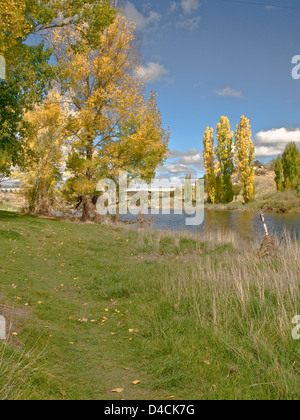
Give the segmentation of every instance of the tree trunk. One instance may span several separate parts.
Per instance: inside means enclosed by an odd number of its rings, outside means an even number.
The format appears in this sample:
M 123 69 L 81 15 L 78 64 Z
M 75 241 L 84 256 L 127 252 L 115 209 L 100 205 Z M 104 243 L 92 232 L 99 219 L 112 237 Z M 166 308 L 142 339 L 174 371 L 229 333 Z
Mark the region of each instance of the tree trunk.
M 90 220 L 91 212 L 93 207 L 92 202 L 92 200 L 90 196 L 86 196 L 83 198 L 82 205 L 82 214 L 81 221 L 84 222 L 88 221 Z

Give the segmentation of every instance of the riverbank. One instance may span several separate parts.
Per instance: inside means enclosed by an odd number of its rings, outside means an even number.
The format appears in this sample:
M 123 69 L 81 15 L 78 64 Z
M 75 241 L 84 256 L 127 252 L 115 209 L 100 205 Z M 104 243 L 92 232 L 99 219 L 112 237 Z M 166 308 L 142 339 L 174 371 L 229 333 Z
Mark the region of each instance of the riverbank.
M 262 211 L 265 213 L 296 214 L 300 214 L 300 193 L 293 191 L 289 190 L 284 192 L 270 192 L 257 198 L 253 201 L 247 204 L 244 204 L 240 201 L 227 204 L 205 204 L 205 208 L 208 210 L 236 211 L 239 212 L 245 211 L 250 212 L 255 212 Z
M 290 214 L 300 214 L 300 193 L 289 190 L 288 191 L 282 192 L 270 191 L 264 194 L 260 193 L 255 200 L 247 204 L 243 204 L 241 198 L 237 201 L 227 204 L 211 204 L 205 203 L 204 209 L 209 210 L 243 212 L 258 212 L 262 211 L 265 213 Z M 25 205 L 25 199 L 18 193 L 0 193 L 0 211 L 11 211 L 22 212 Z M 172 199 L 170 209 L 173 212 L 175 208 Z M 162 210 L 161 208 L 157 207 L 157 210 Z
M 299 399 L 299 342 L 292 339 L 293 319 L 300 311 L 300 303 L 298 290 L 300 246 L 288 237 L 275 260 L 260 260 L 257 253 L 260 245 L 258 241 L 242 241 L 235 233 L 207 232 L 200 235 L 159 232 L 91 224 L 69 223 L 35 218 L 14 213 L 0 212 L 1 261 L 0 266 L 0 313 L 7 317 L 10 328 L 6 346 L 0 346 L 0 398 L 13 399 L 99 399 L 108 400 L 197 399 Z

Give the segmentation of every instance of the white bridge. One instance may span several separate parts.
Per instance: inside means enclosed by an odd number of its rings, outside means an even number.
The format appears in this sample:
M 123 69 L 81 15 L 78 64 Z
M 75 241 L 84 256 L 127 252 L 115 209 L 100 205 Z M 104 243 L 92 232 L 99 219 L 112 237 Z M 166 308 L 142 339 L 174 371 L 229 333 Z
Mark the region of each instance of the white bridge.
M 153 193 L 151 192 L 158 193 L 156 192 L 170 193 L 175 191 L 176 189 L 176 187 L 153 187 L 151 186 L 147 187 L 143 186 L 139 187 L 138 186 L 134 187 L 130 187 L 126 189 L 126 192 L 132 193 L 137 192 L 146 192 Z

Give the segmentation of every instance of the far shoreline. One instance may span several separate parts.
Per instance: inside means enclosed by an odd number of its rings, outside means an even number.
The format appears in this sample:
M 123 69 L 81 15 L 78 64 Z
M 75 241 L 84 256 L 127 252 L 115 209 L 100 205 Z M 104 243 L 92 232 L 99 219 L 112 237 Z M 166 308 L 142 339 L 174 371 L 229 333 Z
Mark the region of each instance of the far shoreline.
M 300 215 L 300 206 L 299 209 L 280 209 L 272 207 L 271 207 L 267 205 L 263 207 L 258 207 L 256 208 L 250 207 L 246 204 L 238 203 L 241 207 L 231 207 L 229 204 L 228 206 L 221 204 L 217 204 L 213 205 L 209 204 L 205 204 L 204 209 L 210 211 L 218 211 L 237 212 L 235 213 L 242 212 L 246 212 L 255 213 L 262 212 L 267 214 L 294 215 Z M 251 203 L 252 207 L 256 203 Z

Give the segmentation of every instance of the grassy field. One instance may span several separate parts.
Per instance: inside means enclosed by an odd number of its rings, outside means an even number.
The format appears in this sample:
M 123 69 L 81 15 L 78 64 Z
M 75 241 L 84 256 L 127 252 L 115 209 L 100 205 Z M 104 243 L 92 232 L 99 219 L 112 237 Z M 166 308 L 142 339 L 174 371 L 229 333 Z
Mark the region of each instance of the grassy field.
M 0 212 L 0 314 L 5 316 L 10 327 L 8 342 L 0 347 L 0 399 L 99 399 L 104 400 L 139 399 L 300 399 L 300 342 L 292 339 L 292 318 L 300 312 L 299 280 L 300 276 L 300 245 L 287 238 L 276 259 L 261 261 L 257 256 L 258 244 L 245 242 L 233 235 L 213 234 L 195 237 L 188 234 L 182 235 L 89 224 L 75 224 L 34 218 L 7 212 Z

